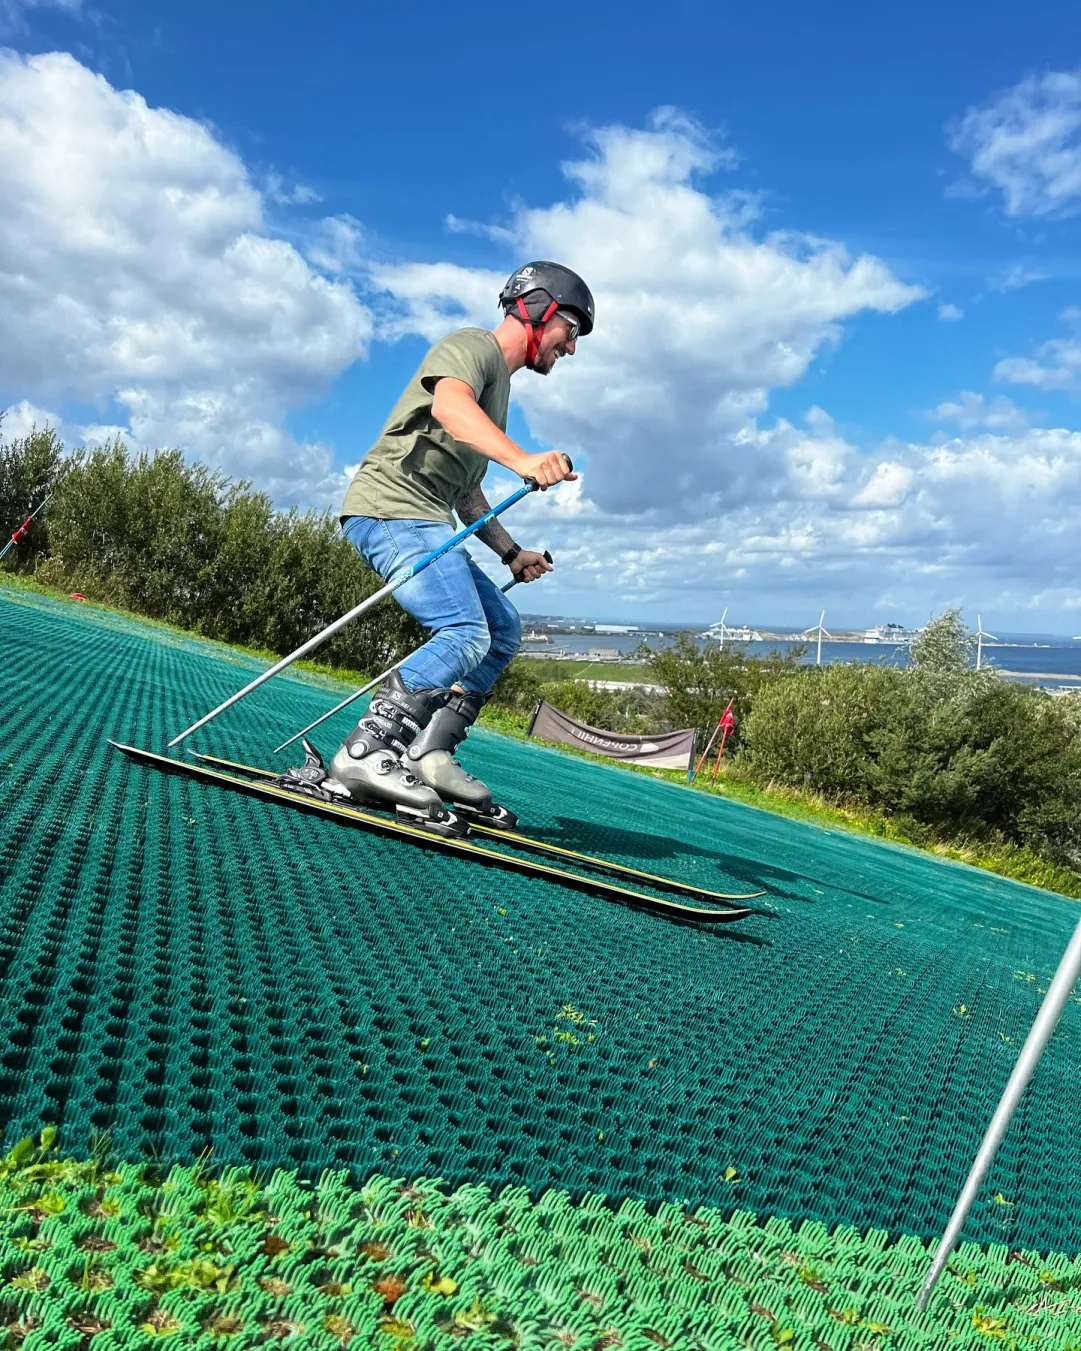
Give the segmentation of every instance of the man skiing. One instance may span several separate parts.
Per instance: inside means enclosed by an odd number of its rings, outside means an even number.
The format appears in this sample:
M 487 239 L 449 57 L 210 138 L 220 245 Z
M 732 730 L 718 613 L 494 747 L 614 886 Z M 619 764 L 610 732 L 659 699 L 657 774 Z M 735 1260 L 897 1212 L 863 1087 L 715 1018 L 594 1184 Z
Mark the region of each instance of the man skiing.
M 523 367 L 545 376 L 594 328 L 594 300 L 583 279 L 563 265 L 537 260 L 512 273 L 498 299 L 505 318 L 494 331 L 464 327 L 431 347 L 353 478 L 342 505 L 342 529 L 363 559 L 387 581 L 452 537 L 454 511 L 467 526 L 490 510 L 480 485 L 491 461 L 545 488 L 577 477 L 560 451 L 528 454 L 505 434 L 511 375 Z M 337 752 L 318 786 L 323 791 L 389 807 L 430 827 L 455 831 L 465 827 L 442 803 L 512 829 L 518 818 L 494 804 L 488 786 L 462 769 L 454 755 L 520 643 L 518 611 L 460 547 L 438 559 L 395 592 L 398 602 L 433 635 L 374 692 L 368 709 Z M 520 582 L 530 582 L 552 569 L 541 552 L 520 548 L 496 519 L 477 532 Z

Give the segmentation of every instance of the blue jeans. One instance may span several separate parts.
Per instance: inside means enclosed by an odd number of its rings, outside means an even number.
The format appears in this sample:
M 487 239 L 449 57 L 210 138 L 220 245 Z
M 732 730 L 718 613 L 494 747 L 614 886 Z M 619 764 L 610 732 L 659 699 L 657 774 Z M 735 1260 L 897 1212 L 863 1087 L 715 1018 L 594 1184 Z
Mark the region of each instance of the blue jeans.
M 410 691 L 458 684 L 467 691 L 486 695 L 519 649 L 521 629 L 518 612 L 461 546 L 442 556 L 393 594 L 400 605 L 434 635 L 398 669 L 402 680 Z M 344 524 L 344 533 L 367 564 L 386 581 L 393 581 L 421 558 L 443 544 L 455 533 L 447 523 L 423 520 L 350 517 Z

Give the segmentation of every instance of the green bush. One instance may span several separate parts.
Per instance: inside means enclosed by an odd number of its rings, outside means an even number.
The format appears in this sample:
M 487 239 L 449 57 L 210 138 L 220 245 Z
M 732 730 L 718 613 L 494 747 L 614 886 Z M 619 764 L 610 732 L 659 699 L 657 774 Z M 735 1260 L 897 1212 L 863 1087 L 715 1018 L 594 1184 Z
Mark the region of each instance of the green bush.
M 895 668 L 858 664 L 830 664 L 806 667 L 792 678 L 761 688 L 742 725 L 745 764 L 759 783 L 773 781 L 814 791 L 836 798 L 869 798 L 877 740 L 898 709 L 902 696 L 904 674 Z
M 739 767 L 759 784 L 778 783 L 818 792 L 835 800 L 851 800 L 890 813 L 939 838 L 996 840 L 1032 848 L 1055 861 L 1074 867 L 1081 857 L 1081 719 L 1076 701 L 1050 698 L 1040 692 L 1002 680 L 992 668 L 975 671 L 965 664 L 969 636 L 952 610 L 931 623 L 914 646 L 907 669 L 857 664 L 804 668 L 795 680 L 777 681 L 761 689 L 744 727 L 745 749 Z
M 45 515 L 44 537 L 30 561 L 44 582 L 215 638 L 281 654 L 292 650 L 383 584 L 361 561 L 329 513 L 276 511 L 267 496 L 201 465 L 187 463 L 179 450 L 133 454 L 119 441 L 64 462 L 62 446 L 49 431 L 0 447 L 0 502 L 53 488 L 53 497 Z M 319 651 L 322 661 L 375 674 L 423 640 L 422 629 L 397 606 L 384 603 L 345 628 Z
M 59 478 L 63 464 L 63 447 L 51 429 L 35 430 L 29 436 L 6 443 L 0 439 L 0 547 L 7 543 L 14 531 L 46 497 Z M 2 565 L 6 570 L 31 571 L 48 550 L 47 525 L 44 512 L 35 521 L 27 540 L 18 544 L 8 552 Z
M 688 634 L 679 634 L 671 644 L 656 650 L 643 646 L 637 654 L 645 660 L 646 682 L 664 687 L 670 728 L 697 728 L 700 743 L 704 748 L 730 700 L 736 724 L 728 739 L 726 753 L 738 751 L 743 739 L 743 724 L 761 690 L 797 673 L 805 648 L 794 644 L 785 655 L 776 650 L 764 657 L 749 656 L 740 646 L 722 647 L 710 643 L 703 648 Z

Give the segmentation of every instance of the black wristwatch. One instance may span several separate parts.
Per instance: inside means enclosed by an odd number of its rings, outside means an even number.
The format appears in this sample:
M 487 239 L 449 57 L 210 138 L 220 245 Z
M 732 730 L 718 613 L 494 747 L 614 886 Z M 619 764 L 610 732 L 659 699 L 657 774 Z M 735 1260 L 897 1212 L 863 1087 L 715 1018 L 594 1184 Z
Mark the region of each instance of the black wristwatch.
M 512 544 L 501 557 L 501 563 L 509 566 L 518 556 L 521 551 L 517 544 Z

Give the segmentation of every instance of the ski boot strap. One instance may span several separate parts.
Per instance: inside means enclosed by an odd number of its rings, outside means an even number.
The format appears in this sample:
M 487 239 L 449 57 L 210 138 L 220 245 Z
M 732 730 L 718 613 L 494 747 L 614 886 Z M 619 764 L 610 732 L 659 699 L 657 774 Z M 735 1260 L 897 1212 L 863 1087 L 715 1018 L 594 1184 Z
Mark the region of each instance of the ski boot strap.
M 435 709 L 441 708 L 447 691 L 437 688 L 411 692 L 406 687 L 395 670 L 373 695 L 368 709 L 347 739 L 347 749 L 353 758 L 358 759 L 378 750 L 387 750 L 397 755 L 404 755 L 416 736 L 426 727 Z
M 431 751 L 442 750 L 454 753 L 466 737 L 468 730 L 475 722 L 480 711 L 490 696 L 485 694 L 451 691 L 441 691 L 447 696 L 445 703 L 433 713 L 425 728 L 419 733 L 406 752 L 408 759 L 417 761 Z

